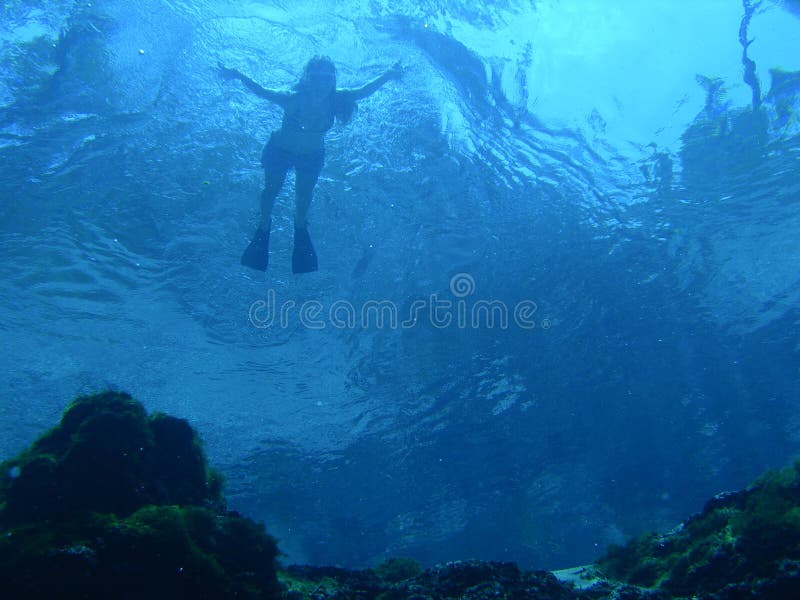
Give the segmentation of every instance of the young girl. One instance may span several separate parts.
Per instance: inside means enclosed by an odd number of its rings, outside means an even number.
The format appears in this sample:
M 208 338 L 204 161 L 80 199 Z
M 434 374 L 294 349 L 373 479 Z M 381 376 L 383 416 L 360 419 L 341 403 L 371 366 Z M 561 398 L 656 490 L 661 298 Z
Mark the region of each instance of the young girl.
M 388 81 L 401 78 L 402 68 L 398 62 L 379 77 L 356 89 L 337 89 L 335 66 L 329 58 L 317 56 L 311 59 L 306 66 L 299 82 L 288 92 L 265 89 L 237 70 L 219 65 L 221 76 L 227 80 L 238 79 L 254 94 L 279 105 L 284 111 L 281 127 L 272 133 L 262 153 L 261 162 L 265 170 L 265 186 L 261 196 L 261 220 L 252 241 L 242 255 L 241 265 L 266 272 L 268 262 L 271 215 L 275 200 L 282 187 L 289 169 L 294 168 L 296 175 L 296 202 L 294 243 L 292 267 L 294 273 L 304 273 L 318 270 L 317 257 L 307 230 L 307 217 L 315 184 L 324 164 L 324 136 L 337 120 L 344 123 L 349 122 L 358 101 L 372 94 Z

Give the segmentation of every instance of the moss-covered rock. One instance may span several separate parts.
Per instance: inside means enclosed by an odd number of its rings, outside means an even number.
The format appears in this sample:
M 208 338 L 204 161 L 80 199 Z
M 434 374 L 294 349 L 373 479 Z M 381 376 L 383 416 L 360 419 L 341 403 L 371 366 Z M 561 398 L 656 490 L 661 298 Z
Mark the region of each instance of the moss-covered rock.
M 3 582 L 4 597 L 15 598 L 279 598 L 274 569 L 276 551 L 274 543 L 257 524 L 236 515 L 218 515 L 205 507 L 147 506 L 126 517 L 96 514 L 74 521 L 63 521 L 49 526 L 27 525 L 15 528 L 0 539 L 0 576 Z
M 38 439 L 29 449 L 0 465 L 0 578 L 3 598 L 137 598 L 366 600 L 451 599 L 467 600 L 536 598 L 542 600 L 662 600 L 691 597 L 711 600 L 800 598 L 800 462 L 786 470 L 768 473 L 745 491 L 717 496 L 703 510 L 670 533 L 645 535 L 611 551 L 593 566 L 559 573 L 521 571 L 515 564 L 472 561 L 453 562 L 423 570 L 413 559 L 391 559 L 371 569 L 356 571 L 331 567 L 290 566 L 276 573 L 277 545 L 261 526 L 225 508 L 221 477 L 208 467 L 199 439 L 186 421 L 162 414 L 148 415 L 142 406 L 126 394 L 110 392 L 76 399 L 67 409 L 58 425 Z
M 473 561 L 458 561 L 436 566 L 420 572 L 413 561 L 399 559 L 380 569 L 384 576 L 378 576 L 375 569 L 359 571 L 327 567 L 291 566 L 281 573 L 281 578 L 287 589 L 287 600 L 348 600 L 352 599 L 397 600 L 487 600 L 520 600 L 525 599 L 548 600 L 596 600 L 609 597 L 605 594 L 593 595 L 576 591 L 569 585 L 559 582 L 553 574 L 543 571 L 525 573 L 512 563 Z M 641 594 L 627 597 L 631 600 L 640 600 L 648 596 Z
M 415 560 L 410 558 L 396 557 L 385 560 L 372 569 L 372 570 L 379 579 L 391 583 L 398 583 L 418 576 L 422 571 L 421 565 Z
M 0 465 L 0 497 L 6 502 L 0 514 L 0 524 L 7 526 L 32 520 L 71 518 L 78 510 L 127 515 L 145 505 L 193 504 L 219 508 L 223 506 L 219 476 L 208 468 L 198 437 L 185 420 L 161 414 L 148 417 L 143 406 L 124 393 L 107 392 L 102 394 L 78 398 L 68 406 L 59 424 L 37 440 L 30 449 Z
M 708 502 L 702 513 L 691 518 L 669 534 L 650 534 L 637 538 L 623 547 L 612 548 L 597 564 L 600 573 L 608 577 L 640 586 L 660 589 L 676 597 L 704 596 L 725 598 L 744 597 L 775 598 L 800 597 L 800 579 L 794 576 L 800 563 L 800 462 L 785 470 L 769 472 L 744 491 L 718 496 Z
M 110 392 L 79 398 L 69 405 L 58 425 L 38 439 L 29 449 L 0 465 L 0 575 L 4 598 L 277 598 L 282 594 L 274 571 L 278 547 L 262 526 L 224 509 L 220 476 L 208 468 L 199 439 L 186 421 L 161 414 L 149 416 L 141 405 L 126 394 Z

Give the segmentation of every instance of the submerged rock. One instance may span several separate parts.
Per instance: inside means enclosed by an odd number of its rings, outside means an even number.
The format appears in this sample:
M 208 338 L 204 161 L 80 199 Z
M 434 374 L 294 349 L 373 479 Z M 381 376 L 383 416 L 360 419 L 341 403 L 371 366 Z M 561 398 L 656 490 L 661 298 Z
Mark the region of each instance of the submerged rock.
M 148 416 L 142 405 L 125 394 L 109 392 L 76 399 L 67 409 L 58 425 L 38 439 L 29 449 L 0 465 L 0 587 L 4 598 L 279 598 L 280 590 L 275 571 L 277 545 L 261 526 L 225 509 L 220 476 L 208 467 L 198 437 L 186 421 L 161 414 Z
M 793 466 L 778 472 L 769 472 L 744 491 L 719 495 L 709 501 L 702 512 L 667 534 L 649 534 L 635 539 L 623 547 L 612 548 L 596 565 L 600 575 L 639 586 L 658 589 L 673 597 L 694 597 L 714 599 L 753 598 L 800 598 L 800 461 Z
M 572 587 L 563 584 L 551 573 L 545 571 L 523 572 L 513 563 L 474 561 L 456 561 L 437 566 L 417 573 L 414 569 L 406 571 L 409 577 L 398 580 L 395 566 L 380 565 L 373 570 L 355 571 L 325 567 L 291 566 L 281 575 L 288 589 L 286 597 L 297 599 L 313 598 L 317 600 L 336 599 L 422 600 L 437 599 L 480 600 L 486 599 L 507 600 L 516 599 L 567 600 L 595 597 L 576 592 Z
M 358 571 L 329 567 L 292 566 L 281 570 L 276 566 L 277 546 L 261 525 L 225 509 L 220 476 L 208 467 L 199 439 L 186 421 L 162 414 L 148 415 L 142 406 L 126 394 L 110 392 L 76 399 L 66 410 L 60 422 L 25 451 L 0 465 L 0 579 L 3 598 L 241 599 L 434 600 L 572 600 L 697 598 L 711 600 L 800 598 L 800 462 L 781 472 L 770 472 L 744 491 L 720 495 L 710 500 L 702 511 L 668 534 L 647 534 L 611 551 L 594 565 L 551 573 L 522 571 L 513 563 L 457 561 L 423 570 L 413 559 L 391 559 L 374 568 Z

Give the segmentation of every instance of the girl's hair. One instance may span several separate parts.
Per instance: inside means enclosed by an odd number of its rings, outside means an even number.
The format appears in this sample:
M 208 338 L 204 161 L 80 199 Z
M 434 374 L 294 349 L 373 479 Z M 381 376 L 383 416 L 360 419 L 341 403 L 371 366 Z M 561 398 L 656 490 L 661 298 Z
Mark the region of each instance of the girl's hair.
M 333 74 L 334 82 L 334 90 L 336 86 L 336 69 L 332 60 L 328 56 L 317 55 L 310 59 L 304 68 L 303 73 L 300 79 L 292 88 L 296 91 L 302 91 L 307 87 L 311 72 L 316 71 L 326 71 Z M 339 123 L 348 123 L 351 119 L 357 107 L 355 102 L 347 98 L 344 94 L 333 93 L 331 110 Z

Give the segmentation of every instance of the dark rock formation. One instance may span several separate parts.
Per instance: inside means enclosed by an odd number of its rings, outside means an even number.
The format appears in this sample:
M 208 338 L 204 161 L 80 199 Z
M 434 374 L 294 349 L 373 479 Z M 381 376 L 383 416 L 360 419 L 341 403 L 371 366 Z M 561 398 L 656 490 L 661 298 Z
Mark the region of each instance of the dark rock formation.
M 598 572 L 602 575 L 632 584 L 661 590 L 673 597 L 696 597 L 712 599 L 755 598 L 800 598 L 800 463 L 779 472 L 769 472 L 745 491 L 719 495 L 708 502 L 702 513 L 694 516 L 670 533 L 645 535 L 611 551 L 597 563 Z
M 289 567 L 282 577 L 288 588 L 287 598 L 341 599 L 420 600 L 449 599 L 470 600 L 495 599 L 521 599 L 562 600 L 604 597 L 579 594 L 569 586 L 561 583 L 553 574 L 544 571 L 523 572 L 513 563 L 470 561 L 458 561 L 437 566 L 402 580 L 397 580 L 395 570 L 382 565 L 373 570 L 353 571 L 323 567 Z M 387 574 L 392 579 L 384 579 Z
M 276 543 L 258 524 L 225 510 L 220 476 L 208 468 L 199 440 L 186 421 L 161 414 L 148 416 L 142 406 L 128 395 L 110 392 L 76 399 L 67 409 L 58 425 L 41 437 L 27 450 L 0 465 L 0 576 L 4 598 L 244 598 L 261 599 L 281 597 L 275 571 Z
M 165 599 L 425 600 L 612 600 L 666 600 L 674 597 L 713 600 L 800 598 L 800 462 L 785 471 L 768 473 L 748 489 L 711 498 L 703 510 L 670 533 L 643 535 L 623 547 L 614 548 L 593 566 L 556 572 L 523 572 L 513 563 L 469 561 L 453 562 L 423 570 L 413 559 L 391 559 L 372 569 L 357 571 L 331 567 L 292 566 L 279 571 L 276 567 L 277 545 L 261 526 L 225 508 L 220 476 L 208 468 L 199 440 L 186 421 L 160 414 L 148 416 L 142 406 L 126 394 L 110 392 L 78 399 L 69 406 L 58 425 L 38 439 L 29 449 L 0 465 L 0 575 L 2 598 Z

